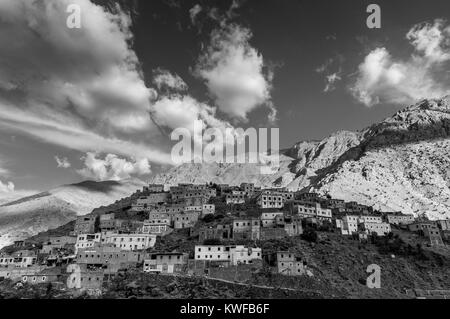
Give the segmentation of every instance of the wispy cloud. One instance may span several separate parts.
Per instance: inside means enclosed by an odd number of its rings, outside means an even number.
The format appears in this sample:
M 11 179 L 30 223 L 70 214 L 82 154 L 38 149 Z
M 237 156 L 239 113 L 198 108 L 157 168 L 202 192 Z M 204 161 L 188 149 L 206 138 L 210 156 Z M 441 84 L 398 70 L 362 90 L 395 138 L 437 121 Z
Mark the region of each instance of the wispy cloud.
M 58 168 L 69 168 L 71 167 L 71 163 L 69 161 L 67 157 L 62 157 L 56 156 L 54 157 L 57 163 Z
M 0 2 L 1 27 L 0 32 L 0 125 L 0 129 L 30 136 L 44 142 L 82 151 L 113 152 L 124 156 L 145 157 L 155 161 L 167 163 L 168 156 L 155 145 L 144 145 L 144 141 L 159 133 L 149 117 L 150 102 L 156 95 L 155 90 L 145 85 L 139 61 L 131 46 L 133 36 L 130 30 L 131 22 L 129 15 L 118 7 L 114 7 L 110 10 L 86 0 L 50 0 L 46 1 L 4 0 Z M 83 20 L 81 29 L 70 29 L 66 27 L 66 9 L 69 4 L 79 4 Z

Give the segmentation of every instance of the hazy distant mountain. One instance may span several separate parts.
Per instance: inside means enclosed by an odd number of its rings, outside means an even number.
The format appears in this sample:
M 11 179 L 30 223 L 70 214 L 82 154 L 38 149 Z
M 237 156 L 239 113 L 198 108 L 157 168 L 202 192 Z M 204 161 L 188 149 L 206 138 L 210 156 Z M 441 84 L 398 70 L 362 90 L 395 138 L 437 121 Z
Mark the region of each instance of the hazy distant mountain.
M 450 105 L 448 97 L 436 100 L 425 100 L 398 112 L 393 116 L 360 132 L 338 132 L 320 141 L 300 142 L 283 152 L 281 168 L 273 175 L 260 175 L 258 167 L 251 164 L 184 164 L 154 177 L 152 181 L 172 185 L 182 182 L 201 183 L 211 181 L 218 183 L 240 184 L 241 182 L 250 181 L 264 187 L 283 186 L 292 190 L 307 189 L 317 191 L 338 198 L 358 201 L 386 211 L 400 211 L 417 214 L 425 212 L 431 217 L 441 219 L 443 215 L 450 216 Z
M 0 248 L 12 242 L 12 241 L 26 238 L 46 230 L 58 227 L 76 218 L 77 215 L 83 215 L 89 213 L 95 208 L 113 203 L 117 200 L 130 195 L 142 187 L 145 183 L 139 180 L 130 180 L 132 179 L 118 182 L 114 181 L 100 182 L 89 181 L 71 185 L 62 186 L 49 191 L 26 197 L 4 204 L 0 208 Z

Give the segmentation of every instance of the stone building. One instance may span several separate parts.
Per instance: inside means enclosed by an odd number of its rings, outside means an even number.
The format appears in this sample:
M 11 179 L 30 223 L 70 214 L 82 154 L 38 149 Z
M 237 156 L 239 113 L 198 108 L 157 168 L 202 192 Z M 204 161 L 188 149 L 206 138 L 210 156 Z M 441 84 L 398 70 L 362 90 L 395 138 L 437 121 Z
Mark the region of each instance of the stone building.
M 291 252 L 277 252 L 277 273 L 284 275 L 293 276 L 298 276 L 306 274 L 306 262 L 302 260 L 302 259 Z
M 164 273 L 168 274 L 177 273 L 184 273 L 186 270 L 188 258 L 188 254 L 172 252 L 166 253 L 151 253 L 145 258 L 143 271 L 146 272 Z
M 233 239 L 237 240 L 238 239 L 243 239 L 260 240 L 260 230 L 261 232 L 260 220 L 257 218 L 248 218 L 246 219 L 237 219 L 233 220 Z

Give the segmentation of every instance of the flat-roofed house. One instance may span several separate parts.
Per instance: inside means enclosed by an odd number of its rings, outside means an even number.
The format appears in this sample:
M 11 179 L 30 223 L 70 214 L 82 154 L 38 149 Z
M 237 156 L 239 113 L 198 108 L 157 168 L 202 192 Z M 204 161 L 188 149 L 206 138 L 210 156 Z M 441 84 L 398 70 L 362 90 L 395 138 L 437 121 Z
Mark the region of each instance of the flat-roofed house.
M 168 274 L 177 273 L 184 273 L 186 269 L 189 255 L 185 253 L 169 252 L 163 252 L 161 253 L 151 253 L 145 258 L 143 271 L 146 272 L 164 273 Z

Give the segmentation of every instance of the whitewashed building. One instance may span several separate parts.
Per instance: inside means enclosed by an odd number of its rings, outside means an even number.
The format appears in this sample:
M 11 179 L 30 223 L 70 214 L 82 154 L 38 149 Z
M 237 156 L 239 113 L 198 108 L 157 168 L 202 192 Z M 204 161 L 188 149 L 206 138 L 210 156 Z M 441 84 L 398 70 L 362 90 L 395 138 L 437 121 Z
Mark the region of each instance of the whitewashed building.
M 157 236 L 154 234 L 109 234 L 106 239 L 106 244 L 113 244 L 114 246 L 123 250 L 133 251 L 138 250 L 142 250 L 153 247 L 155 245 Z
M 82 234 L 77 236 L 77 239 L 75 245 L 75 253 L 77 253 L 78 249 L 92 248 L 93 247 L 97 244 L 101 243 L 102 239 L 102 234 L 100 233 L 96 233 L 94 234 Z
M 239 246 L 216 246 L 202 245 L 200 246 L 195 246 L 195 260 L 227 262 L 231 265 L 248 264 L 252 263 L 255 260 L 262 260 L 262 252 L 261 248 L 253 248 L 237 245 Z

